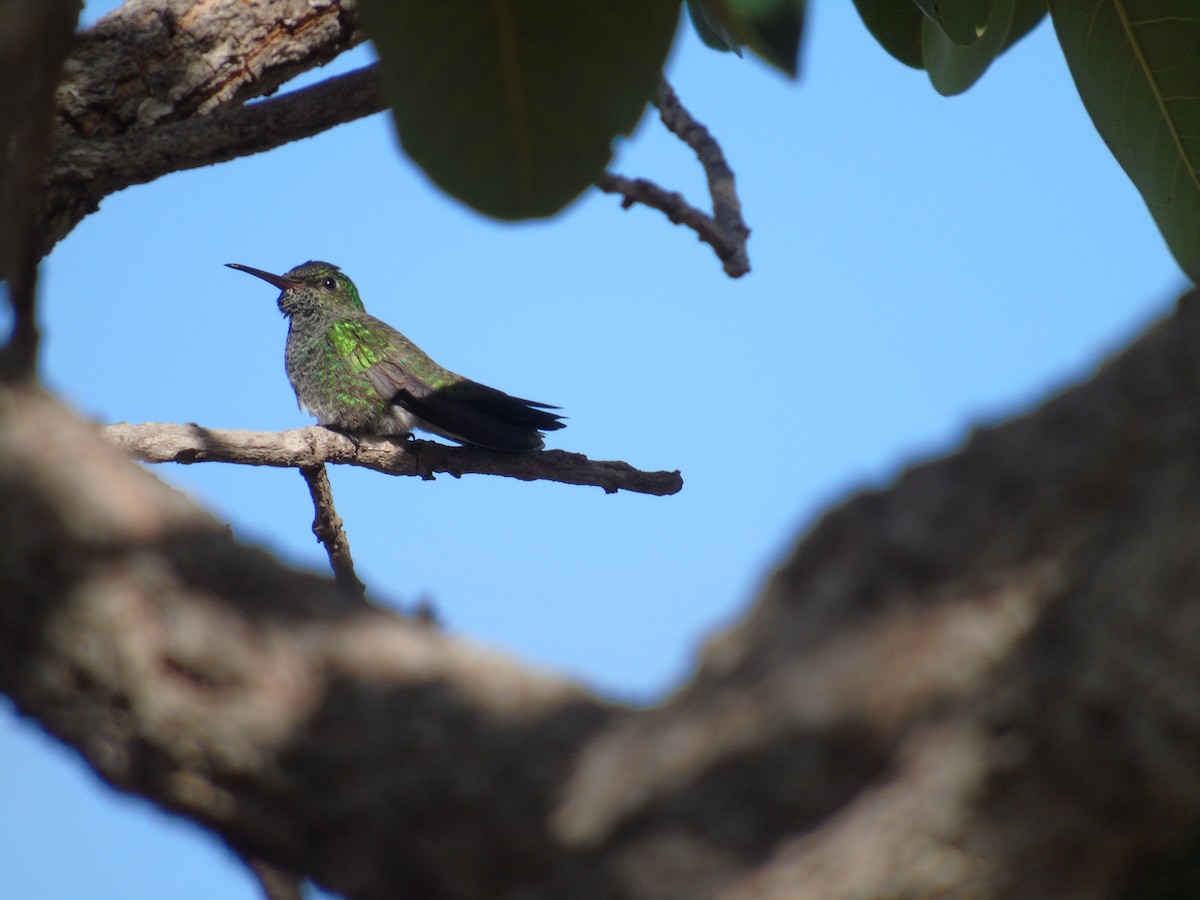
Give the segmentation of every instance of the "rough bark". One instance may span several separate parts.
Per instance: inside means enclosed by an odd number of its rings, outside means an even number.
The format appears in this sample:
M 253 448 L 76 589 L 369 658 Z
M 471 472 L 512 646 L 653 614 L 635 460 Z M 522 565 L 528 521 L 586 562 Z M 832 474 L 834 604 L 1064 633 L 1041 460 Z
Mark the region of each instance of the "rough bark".
M 323 64 L 364 39 L 356 27 L 355 0 L 272 0 L 247 4 L 240 0 L 130 0 L 78 37 L 56 94 L 54 142 L 43 173 L 38 256 L 43 256 L 109 194 L 177 170 L 202 166 L 265 150 L 385 108 L 374 70 L 352 73 L 293 94 L 248 106 L 245 101 L 269 95 L 294 76 Z
M 775 574 L 745 619 L 709 643 L 696 676 L 659 709 L 616 708 L 576 687 L 373 607 L 236 542 L 223 527 L 136 466 L 53 400 L 29 388 L 5 388 L 0 404 L 0 687 L 29 715 L 82 752 L 108 781 L 208 825 L 244 855 L 304 874 L 349 897 L 801 898 L 806 897 L 1114 897 L 1161 876 L 1155 860 L 1196 830 L 1200 797 L 1200 358 L 1200 298 L 1194 296 L 1094 378 L 1017 421 L 977 432 L 956 455 L 909 469 L 888 490 L 862 493 L 825 515 Z

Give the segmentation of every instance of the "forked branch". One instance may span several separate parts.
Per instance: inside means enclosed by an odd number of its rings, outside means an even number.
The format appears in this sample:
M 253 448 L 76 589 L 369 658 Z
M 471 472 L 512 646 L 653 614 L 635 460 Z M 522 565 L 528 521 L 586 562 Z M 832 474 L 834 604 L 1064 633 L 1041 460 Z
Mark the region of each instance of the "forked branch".
M 705 171 L 713 207 L 711 215 L 691 205 L 681 194 L 667 190 L 649 180 L 607 173 L 596 183 L 601 191 L 623 195 L 622 207 L 627 208 L 638 203 L 660 210 L 674 223 L 693 229 L 702 241 L 709 244 L 722 262 L 726 273 L 733 279 L 750 272 L 747 244 L 750 231 L 742 216 L 734 172 L 729 165 L 719 144 L 704 125 L 696 120 L 682 104 L 670 85 L 664 79 L 653 101 L 665 126 L 692 148 Z

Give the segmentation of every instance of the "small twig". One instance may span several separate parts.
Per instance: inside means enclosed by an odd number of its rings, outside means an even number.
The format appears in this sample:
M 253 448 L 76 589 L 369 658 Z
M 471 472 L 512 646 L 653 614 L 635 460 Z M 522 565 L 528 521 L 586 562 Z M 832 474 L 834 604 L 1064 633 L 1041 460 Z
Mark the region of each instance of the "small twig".
M 712 216 L 690 205 L 681 194 L 667 190 L 646 179 L 633 179 L 607 172 L 596 184 L 604 192 L 622 195 L 624 209 L 638 203 L 660 210 L 674 223 L 684 225 L 695 231 L 701 240 L 713 248 L 730 278 L 737 278 L 751 271 L 746 247 L 750 231 L 742 217 L 735 176 L 719 144 L 704 125 L 696 120 L 682 104 L 669 84 L 664 79 L 653 101 L 665 126 L 692 148 L 705 171 L 713 207 Z
M 417 476 L 431 481 L 436 473 L 501 475 L 527 481 L 545 480 L 568 484 L 599 486 L 609 494 L 620 490 L 660 496 L 677 493 L 684 485 L 679 471 L 641 471 L 621 461 L 594 461 L 581 454 L 551 449 L 528 454 L 510 454 L 470 447 L 450 446 L 430 441 L 397 439 L 370 435 L 350 436 L 317 425 L 280 432 L 209 429 L 193 424 L 157 423 L 117 423 L 102 428 L 105 438 L 146 462 L 179 463 L 220 462 L 281 467 L 313 466 L 328 463 L 352 464 L 392 475 Z
M 337 583 L 342 589 L 361 599 L 365 596 L 366 587 L 356 575 L 348 541 L 341 518 L 337 515 L 334 505 L 331 485 L 324 464 L 301 466 L 300 471 L 308 487 L 314 506 L 313 532 L 325 548 Z

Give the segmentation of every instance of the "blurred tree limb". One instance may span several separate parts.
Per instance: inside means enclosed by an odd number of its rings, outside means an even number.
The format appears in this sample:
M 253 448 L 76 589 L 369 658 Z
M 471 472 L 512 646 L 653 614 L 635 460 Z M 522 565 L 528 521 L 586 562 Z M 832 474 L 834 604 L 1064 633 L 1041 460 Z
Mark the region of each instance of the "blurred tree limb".
M 1159 856 L 1190 836 L 1200 808 L 1200 551 L 1200 296 L 1188 295 L 1177 311 L 1094 377 L 1021 419 L 976 433 L 958 454 L 907 470 L 890 489 L 853 496 L 813 526 L 743 620 L 709 642 L 697 673 L 657 709 L 616 708 L 582 689 L 382 610 L 237 542 L 222 525 L 126 458 L 98 432 L 34 386 L 6 385 L 0 394 L 0 684 L 22 712 L 80 750 L 107 781 L 211 827 L 243 855 L 307 875 L 347 897 L 671 897 L 1054 896 L 1107 897 L 1134 890 Z

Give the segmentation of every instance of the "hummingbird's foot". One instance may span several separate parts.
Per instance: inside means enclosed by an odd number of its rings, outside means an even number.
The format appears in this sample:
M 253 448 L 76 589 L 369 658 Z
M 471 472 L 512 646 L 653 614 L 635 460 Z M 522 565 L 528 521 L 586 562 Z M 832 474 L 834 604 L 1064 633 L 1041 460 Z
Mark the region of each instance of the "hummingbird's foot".
M 361 449 L 361 443 L 358 435 L 348 429 L 335 425 L 325 425 L 326 428 L 334 432 L 341 434 L 349 439 L 353 444 L 357 454 Z
M 407 444 L 411 444 L 417 440 L 414 432 L 410 431 L 406 432 L 390 433 L 383 436 L 393 441 Z

